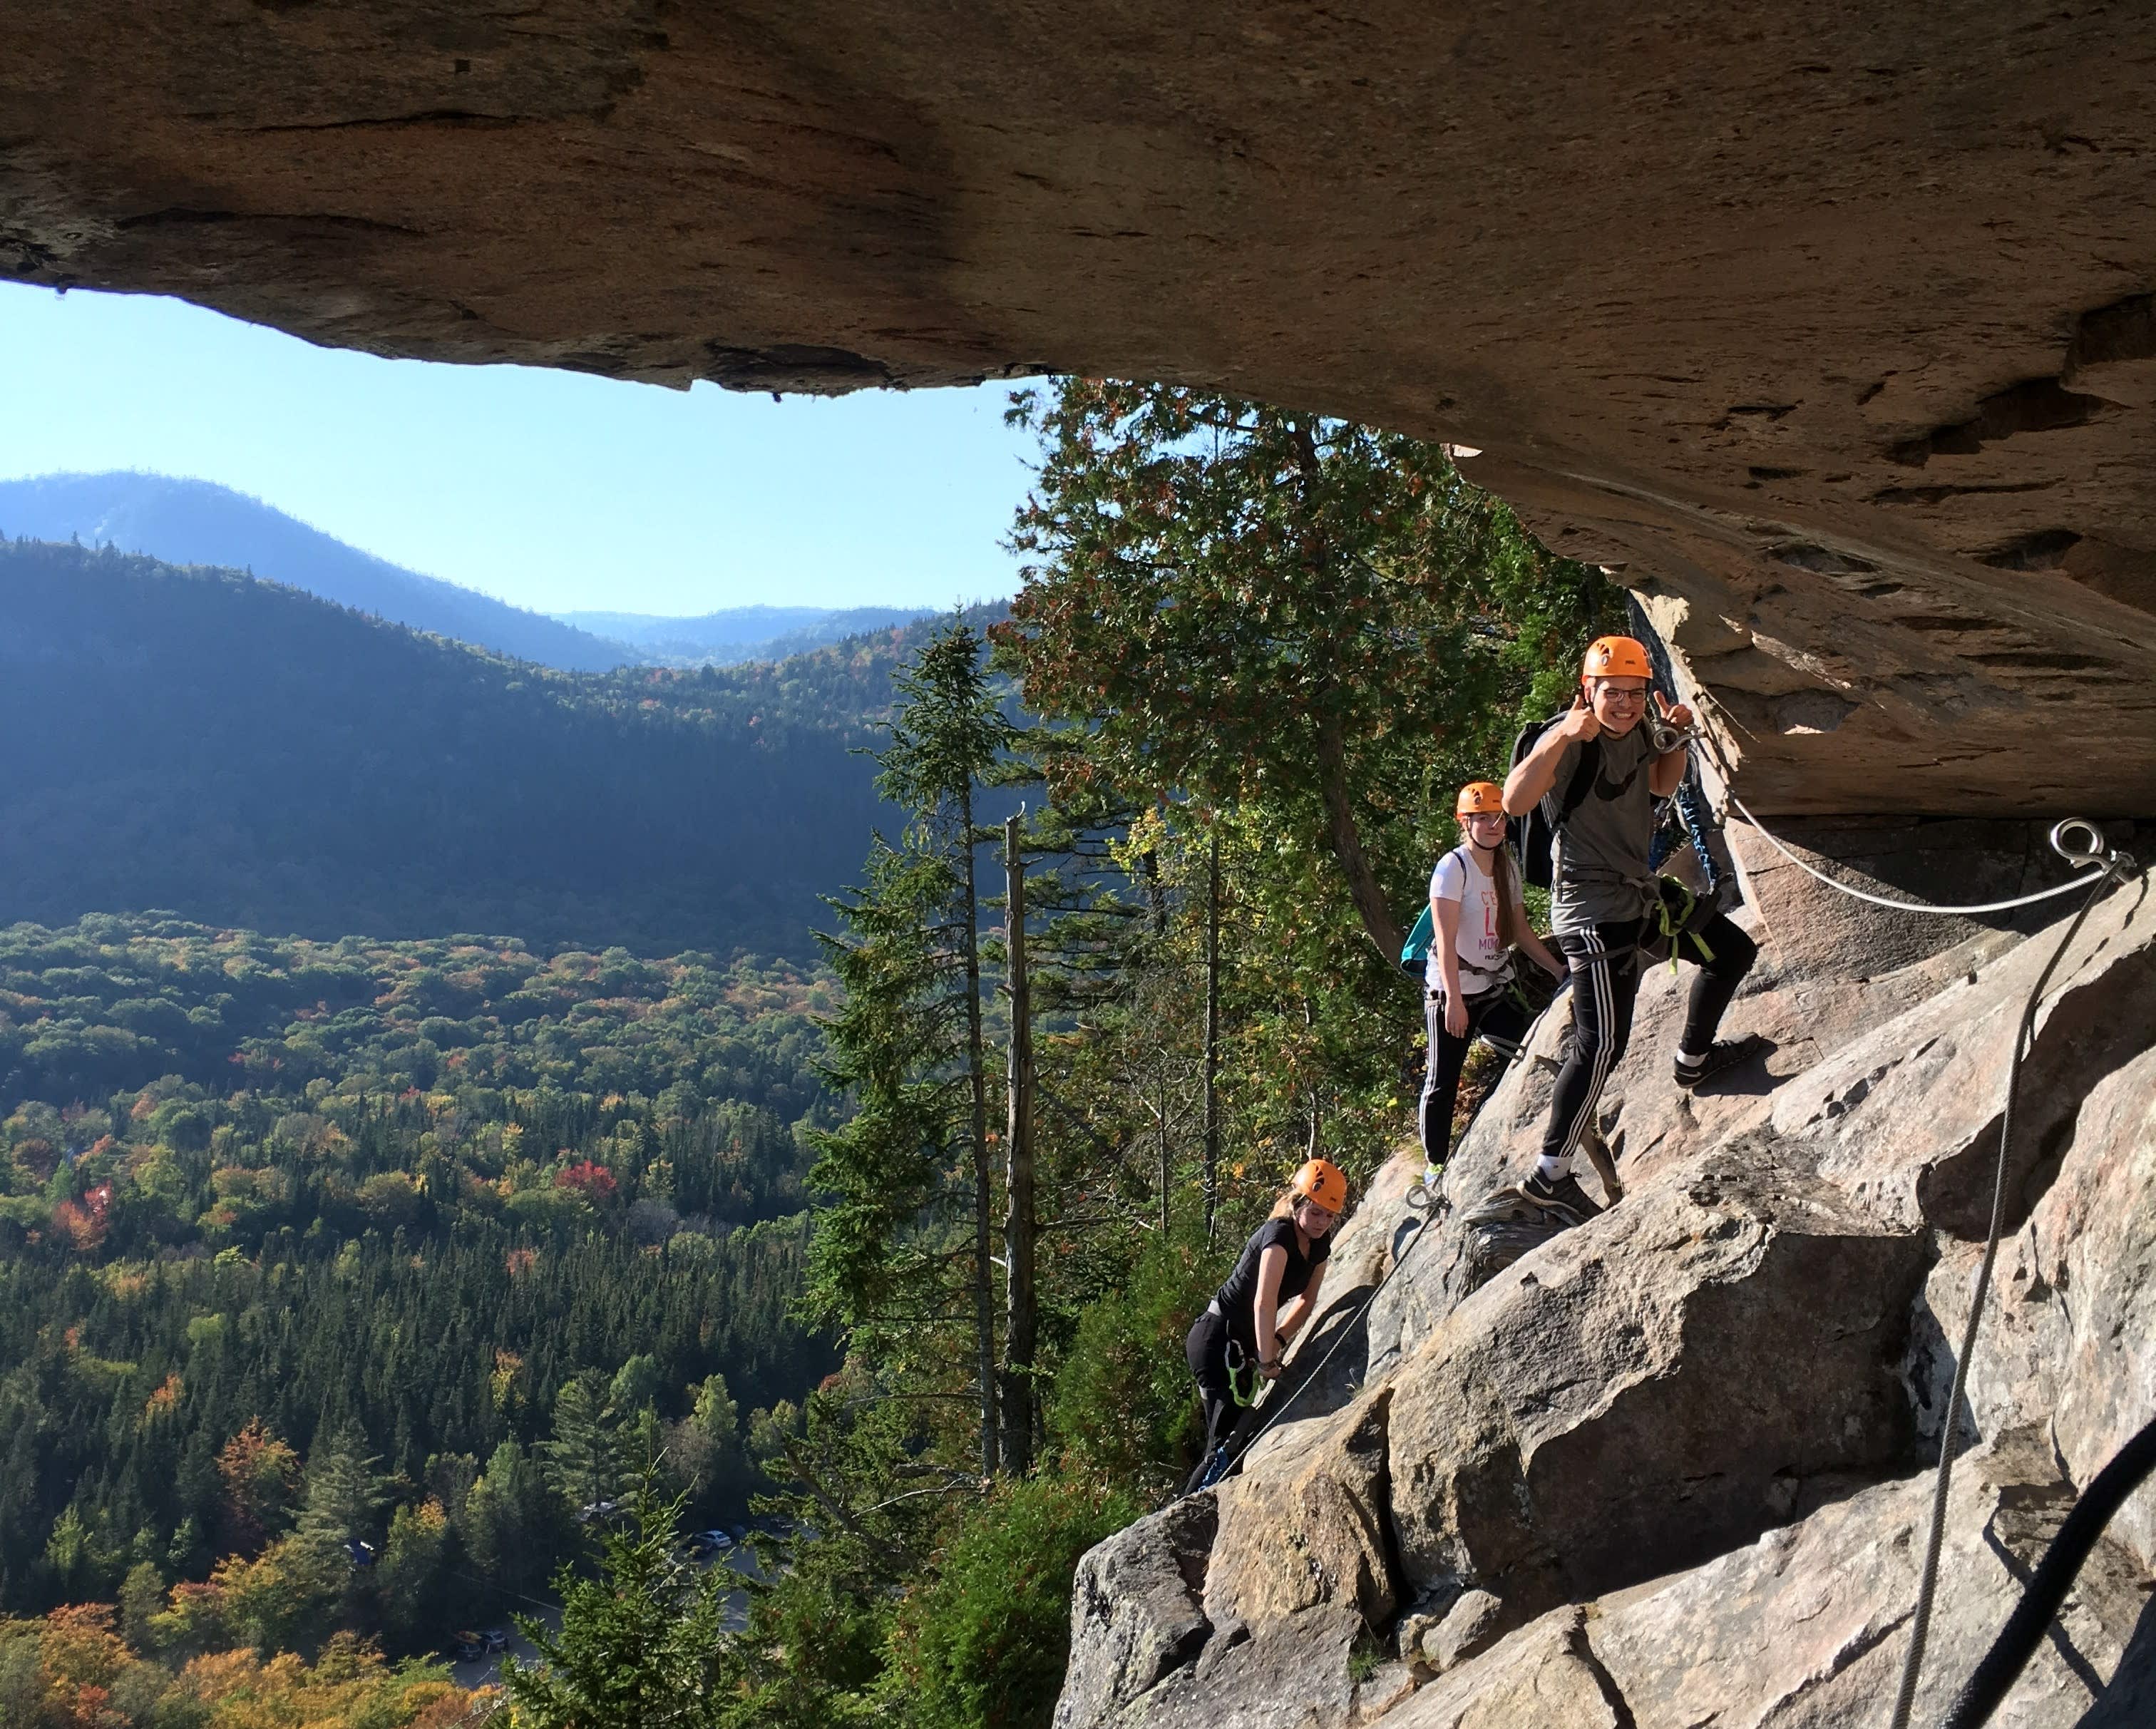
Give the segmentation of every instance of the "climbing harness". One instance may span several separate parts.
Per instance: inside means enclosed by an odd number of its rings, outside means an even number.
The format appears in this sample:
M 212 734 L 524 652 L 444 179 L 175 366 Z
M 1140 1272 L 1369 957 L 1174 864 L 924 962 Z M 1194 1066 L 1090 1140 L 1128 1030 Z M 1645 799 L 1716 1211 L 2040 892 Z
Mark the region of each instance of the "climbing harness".
M 1712 962 L 1715 953 L 1697 927 L 1717 915 L 1714 903 L 1697 895 L 1687 885 L 1671 876 L 1658 878 L 1655 906 L 1648 919 L 1652 927 L 1638 945 L 1644 959 L 1658 963 L 1666 954 L 1673 975 L 1676 971 L 1681 942 L 1689 941 L 1701 962 Z
M 1236 1340 L 1231 1337 L 1227 1341 L 1224 1355 L 1232 1400 L 1238 1408 L 1247 1408 L 1254 1405 L 1262 1388 L 1262 1377 L 1258 1365 L 1251 1361 Z M 1246 1387 L 1245 1378 L 1246 1371 L 1248 1378 Z
M 2098 1473 L 2078 1498 L 2027 1583 L 2010 1619 L 1955 1700 L 1943 1729 L 1981 1729 L 2020 1673 L 2058 1612 L 2096 1541 L 2121 1506 L 2156 1469 L 2156 1420 L 2150 1421 Z
M 1328 1348 L 1292 1391 L 1240 1447 L 1224 1440 L 1216 1448 L 1214 1460 L 1193 1493 L 1214 1486 L 1275 1425 L 1281 1420 L 1303 1393 L 1316 1382 L 1332 1357 L 1353 1333 L 1391 1280 L 1402 1270 L 1432 1224 L 1445 1215 L 1443 1205 L 1416 1207 L 1411 1198 L 1408 1204 L 1422 1213 L 1422 1221 L 1404 1249 L 1396 1254 L 1394 1263 L 1340 1331 Z

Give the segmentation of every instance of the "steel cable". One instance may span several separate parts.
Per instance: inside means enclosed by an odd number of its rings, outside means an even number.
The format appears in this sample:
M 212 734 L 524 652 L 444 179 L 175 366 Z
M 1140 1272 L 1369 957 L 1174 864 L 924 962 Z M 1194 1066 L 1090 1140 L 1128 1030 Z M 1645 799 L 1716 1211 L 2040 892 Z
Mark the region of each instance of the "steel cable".
M 1990 1217 L 1984 1253 L 1979 1266 L 1945 1410 L 1928 1534 L 1907 1649 L 1890 1729 L 1907 1729 L 1922 1665 L 1935 1596 L 1948 1495 L 1969 1368 L 1991 1280 L 2002 1229 L 2015 1116 L 2023 1060 L 2032 1041 L 2033 1025 L 2044 990 L 2104 889 L 2128 867 L 2124 856 L 2113 853 L 2056 947 L 2027 997 L 2016 1030 L 2011 1056 L 1994 1172 Z
M 2156 1420 L 2152 1420 L 2121 1449 L 2082 1491 L 2026 1584 L 2010 1619 L 1955 1700 L 1944 1729 L 1981 1729 L 2019 1676 L 2061 1605 L 2098 1537 L 2123 1503 L 2156 1469 Z

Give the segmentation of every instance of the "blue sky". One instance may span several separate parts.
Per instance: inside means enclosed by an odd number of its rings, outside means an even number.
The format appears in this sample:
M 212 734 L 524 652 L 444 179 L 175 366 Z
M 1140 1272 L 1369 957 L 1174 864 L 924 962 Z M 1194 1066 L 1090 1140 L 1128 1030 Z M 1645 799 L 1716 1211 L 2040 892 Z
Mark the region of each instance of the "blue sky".
M 51 291 L 0 282 L 0 478 L 132 468 L 213 480 L 253 495 L 371 553 L 537 610 L 603 609 L 686 615 L 746 603 L 941 605 L 1013 593 L 1017 566 L 1000 543 L 1028 485 L 1032 442 L 1001 424 L 1008 386 L 818 398 L 732 394 L 701 383 L 687 392 L 532 368 L 395 362 L 324 348 L 169 299 Z

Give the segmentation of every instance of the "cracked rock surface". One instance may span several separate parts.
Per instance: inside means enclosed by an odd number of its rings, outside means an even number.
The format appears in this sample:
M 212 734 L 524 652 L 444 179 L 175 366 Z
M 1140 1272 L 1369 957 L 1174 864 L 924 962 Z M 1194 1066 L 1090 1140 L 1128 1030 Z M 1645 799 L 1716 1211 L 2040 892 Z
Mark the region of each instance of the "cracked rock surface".
M 514 7 L 451 0 L 78 0 L 12 9 L 0 70 L 0 274 L 36 284 L 174 293 L 329 344 L 444 359 L 554 365 L 661 382 L 831 391 L 1074 370 L 1212 386 L 1447 439 L 1563 553 L 1621 567 L 1668 641 L 1758 811 L 2024 815 L 2033 788 L 2054 814 L 2156 812 L 2156 106 L 2146 100 L 2156 13 L 2130 6 L 1789 7 L 1752 0 L 1676 0 L 1649 11 L 1568 0 L 1499 13 L 1379 0 L 1354 7 L 1169 8 L 1134 0 L 1019 12 L 840 0 L 536 0 Z
M 1389 1728 L 1870 1729 L 1887 1708 L 1905 1648 L 1948 1386 L 1978 1253 L 2011 1029 L 2059 931 L 1969 936 L 1866 984 L 1811 979 L 1794 907 L 1761 926 L 1761 966 L 1729 1024 L 1789 1034 L 1750 1085 L 1671 1104 L 1666 1046 L 1682 1005 L 1675 989 L 1644 991 L 1635 1044 L 1611 1089 L 1625 1198 L 1471 1290 L 1460 1285 L 1461 1203 L 1527 1168 L 1548 1095 L 1547 1065 L 1517 1066 L 1490 1101 L 1447 1175 L 1455 1208 L 1416 1249 L 1404 1156 L 1373 1183 L 1335 1251 L 1356 1272 L 1291 1357 L 1286 1388 L 1321 1340 L 1348 1343 L 1229 1481 L 1118 1534 L 1084 1562 L 1058 1727 L 1384 1723 Z M 1967 1404 L 1919 1721 L 1936 1721 L 1991 1639 L 2078 1490 L 2156 1408 L 2156 1016 L 2150 1014 L 2156 897 L 2131 884 L 2097 906 L 2055 977 L 2033 1034 L 2007 1238 Z M 2156 1720 L 2156 1494 L 2144 1489 L 2113 1523 L 2044 1647 L 1994 1721 L 2031 1729 L 2112 1729 Z M 1794 1036 L 1815 983 L 1845 1012 Z M 1380 1277 L 1398 1267 L 1365 1321 L 1347 1324 Z

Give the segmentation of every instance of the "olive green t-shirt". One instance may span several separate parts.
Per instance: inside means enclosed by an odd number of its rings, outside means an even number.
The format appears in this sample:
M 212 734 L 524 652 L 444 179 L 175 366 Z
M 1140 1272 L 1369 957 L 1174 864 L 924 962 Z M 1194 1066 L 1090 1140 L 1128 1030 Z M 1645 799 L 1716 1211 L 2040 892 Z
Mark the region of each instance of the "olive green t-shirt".
M 1594 781 L 1562 825 L 1558 822 L 1563 798 L 1578 767 L 1582 746 L 1574 741 L 1561 753 L 1550 792 L 1543 801 L 1543 813 L 1553 831 L 1552 888 L 1553 928 L 1560 934 L 1642 916 L 1653 896 L 1655 876 L 1649 857 L 1656 820 L 1648 772 L 1654 757 L 1642 726 L 1620 736 L 1601 733 Z

